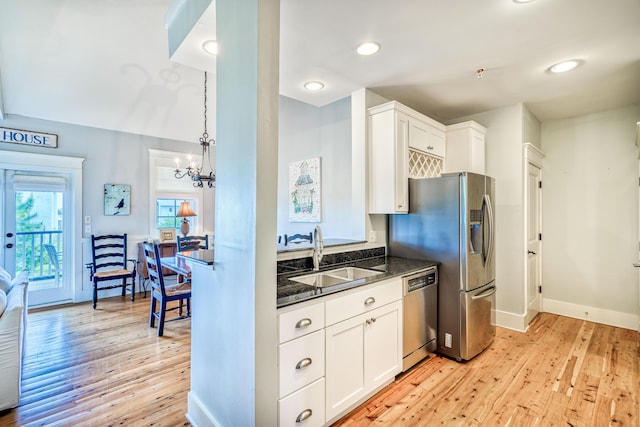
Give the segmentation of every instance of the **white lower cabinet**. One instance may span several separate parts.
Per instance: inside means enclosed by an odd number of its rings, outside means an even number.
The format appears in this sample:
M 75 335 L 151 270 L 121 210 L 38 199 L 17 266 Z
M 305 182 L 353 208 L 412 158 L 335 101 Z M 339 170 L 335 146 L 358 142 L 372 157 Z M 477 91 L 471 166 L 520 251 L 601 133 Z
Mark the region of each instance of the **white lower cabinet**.
M 279 427 L 320 427 L 324 425 L 325 421 L 325 380 L 321 378 L 279 401 Z
M 327 327 L 325 332 L 326 364 L 325 372 L 326 388 L 326 419 L 331 420 L 346 411 L 354 404 L 374 390 L 390 381 L 401 371 L 402 361 L 401 347 L 402 307 L 400 300 L 391 303 Z
M 325 355 L 324 302 L 320 302 L 284 309 L 279 315 L 279 398 L 278 404 L 279 418 L 279 426 L 289 426 L 308 427 L 323 426 L 325 422 L 325 392 L 324 383 Z
M 279 345 L 279 397 L 278 406 L 279 426 L 311 427 L 328 425 L 343 415 L 362 399 L 367 397 L 392 380 L 402 370 L 402 279 L 390 279 L 377 283 L 321 298 L 314 303 L 282 309 L 279 315 L 280 334 Z

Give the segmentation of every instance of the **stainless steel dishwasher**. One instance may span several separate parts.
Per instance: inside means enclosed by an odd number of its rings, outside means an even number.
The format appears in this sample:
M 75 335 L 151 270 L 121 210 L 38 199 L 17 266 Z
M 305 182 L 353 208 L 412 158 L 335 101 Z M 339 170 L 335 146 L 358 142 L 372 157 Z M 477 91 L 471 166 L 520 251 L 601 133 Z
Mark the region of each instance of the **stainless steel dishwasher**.
M 437 267 L 431 267 L 404 277 L 403 279 L 403 371 L 407 370 L 425 357 L 430 353 L 435 351 L 437 346 L 436 336 L 437 332 L 437 298 L 438 274 Z

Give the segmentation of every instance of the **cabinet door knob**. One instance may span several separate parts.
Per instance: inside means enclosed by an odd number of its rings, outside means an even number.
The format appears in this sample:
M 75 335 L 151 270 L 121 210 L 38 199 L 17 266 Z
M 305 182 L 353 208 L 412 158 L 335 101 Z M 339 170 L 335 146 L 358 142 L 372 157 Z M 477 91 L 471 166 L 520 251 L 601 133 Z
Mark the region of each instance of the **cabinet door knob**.
M 312 323 L 311 319 L 307 318 L 305 318 L 300 320 L 296 323 L 295 328 L 299 329 L 307 327 L 311 325 Z
M 312 410 L 310 409 L 306 409 L 300 413 L 296 419 L 296 423 L 300 423 L 305 420 L 312 416 Z
M 364 305 L 370 305 L 375 303 L 375 298 L 371 297 L 367 298 L 364 302 Z
M 299 361 L 296 365 L 296 369 L 299 370 L 304 368 L 312 364 L 312 359 L 308 357 Z

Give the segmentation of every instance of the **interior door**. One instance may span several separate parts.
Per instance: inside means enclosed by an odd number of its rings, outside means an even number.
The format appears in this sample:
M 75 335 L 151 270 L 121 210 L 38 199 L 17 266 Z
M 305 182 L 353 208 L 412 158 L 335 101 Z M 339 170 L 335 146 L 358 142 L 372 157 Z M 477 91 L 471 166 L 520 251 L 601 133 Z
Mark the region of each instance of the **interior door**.
M 68 202 L 65 177 L 57 174 L 44 174 L 38 175 L 31 172 L 4 169 L 3 173 L 4 217 L 3 231 L 4 235 L 4 266 L 12 274 L 24 270 L 28 270 L 29 284 L 28 291 L 30 305 L 41 305 L 70 300 L 72 296 L 71 282 L 68 278 L 69 272 L 64 270 L 68 256 L 69 241 L 64 232 L 69 221 L 66 214 Z
M 527 324 L 541 311 L 541 289 L 542 285 L 541 272 L 541 252 L 542 248 L 541 239 L 541 210 L 542 206 L 541 193 L 542 171 L 540 167 L 528 161 L 527 168 L 526 195 L 527 206 L 526 243 L 527 247 L 526 280 L 527 306 Z
M 640 312 L 640 233 L 638 239 L 638 261 L 634 262 L 634 267 L 638 268 L 638 290 L 639 294 L 638 309 L 639 314 Z M 638 215 L 639 227 L 639 234 L 640 232 L 640 152 L 639 155 L 639 165 L 638 169 L 639 195 Z M 637 145 L 640 144 L 640 124 L 639 122 L 638 127 Z M 638 326 L 638 331 L 640 331 L 640 323 Z

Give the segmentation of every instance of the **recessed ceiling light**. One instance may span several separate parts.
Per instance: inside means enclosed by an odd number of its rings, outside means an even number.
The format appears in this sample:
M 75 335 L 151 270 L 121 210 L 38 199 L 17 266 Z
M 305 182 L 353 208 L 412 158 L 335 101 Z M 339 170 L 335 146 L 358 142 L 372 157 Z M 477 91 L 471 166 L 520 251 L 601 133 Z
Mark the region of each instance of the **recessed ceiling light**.
M 514 3 L 525 4 L 523 3 L 528 3 L 533 1 L 535 0 L 513 0 Z
M 202 45 L 203 50 L 208 53 L 212 55 L 217 55 L 218 49 L 217 42 L 214 40 L 206 40 Z
M 374 42 L 365 42 L 360 44 L 357 48 L 357 53 L 364 56 L 371 55 L 376 53 L 380 50 L 380 46 L 378 43 Z
M 567 61 L 562 62 L 552 65 L 549 69 L 549 71 L 553 73 L 561 73 L 569 71 L 575 68 L 579 65 L 580 65 L 580 61 L 578 60 L 569 60 Z
M 325 85 L 321 82 L 317 81 L 309 81 L 304 84 L 304 87 L 309 90 L 313 91 L 317 91 L 323 88 L 324 86 Z

